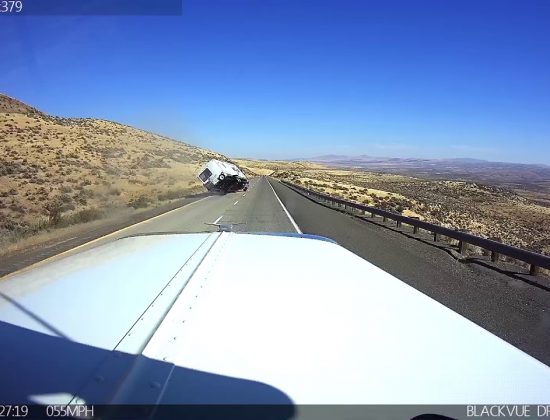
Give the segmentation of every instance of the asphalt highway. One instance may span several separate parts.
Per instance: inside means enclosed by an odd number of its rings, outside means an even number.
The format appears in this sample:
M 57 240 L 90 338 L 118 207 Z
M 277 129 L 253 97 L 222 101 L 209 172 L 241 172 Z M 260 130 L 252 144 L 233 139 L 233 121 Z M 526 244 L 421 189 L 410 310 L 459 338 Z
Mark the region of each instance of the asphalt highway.
M 110 239 L 137 234 L 175 232 L 184 233 L 218 231 L 217 225 L 231 225 L 233 231 L 260 232 L 296 232 L 269 184 L 266 178 L 257 178 L 252 180 L 247 192 L 240 191 L 223 195 L 211 195 L 182 207 L 145 221 L 115 233 Z
M 63 257 L 95 247 L 101 244 L 127 236 L 154 233 L 174 233 L 213 232 L 218 230 L 217 225 L 231 225 L 232 231 L 261 232 L 297 232 L 266 178 L 252 178 L 247 193 L 243 191 L 225 194 L 205 194 L 201 197 L 194 197 L 184 200 L 183 205 L 171 210 L 137 222 L 123 228 L 110 226 L 104 226 L 92 229 L 79 237 L 63 239 L 56 243 L 2 258 L 0 260 L 0 276 L 12 275 L 21 270 L 26 270 L 44 262 Z

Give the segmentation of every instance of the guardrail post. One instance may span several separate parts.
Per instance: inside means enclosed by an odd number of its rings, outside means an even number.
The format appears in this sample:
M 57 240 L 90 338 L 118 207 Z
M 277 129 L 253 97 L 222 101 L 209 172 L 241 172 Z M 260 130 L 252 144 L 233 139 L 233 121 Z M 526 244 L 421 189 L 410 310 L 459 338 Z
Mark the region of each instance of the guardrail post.
M 386 216 L 383 216 L 383 222 L 386 222 L 387 219 Z
M 416 234 L 417 234 L 419 230 L 418 226 L 413 226 L 413 233 Z
M 539 269 L 536 265 L 532 264 L 530 264 L 530 268 L 529 273 L 531 275 L 537 275 L 539 273 Z
M 433 234 L 433 238 L 434 242 L 437 242 L 439 239 L 439 234 L 435 232 Z
M 458 248 L 459 246 L 459 253 L 462 254 L 466 254 L 468 246 L 468 244 L 462 240 L 460 240 L 459 243 Z
M 371 212 L 371 216 L 369 217 L 374 218 L 375 218 L 375 213 L 373 212 Z
M 499 254 L 497 252 L 493 251 L 491 251 L 491 261 L 493 262 L 497 262 L 499 259 Z
M 398 228 L 401 227 L 401 221 L 397 220 L 396 223 L 396 225 Z

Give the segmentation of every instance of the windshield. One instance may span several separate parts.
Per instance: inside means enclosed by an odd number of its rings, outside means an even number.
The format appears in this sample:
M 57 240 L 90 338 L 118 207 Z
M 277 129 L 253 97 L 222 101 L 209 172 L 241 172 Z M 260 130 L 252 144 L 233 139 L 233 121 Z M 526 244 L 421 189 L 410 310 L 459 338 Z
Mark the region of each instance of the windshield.
M 501 1 L 199 0 L 111 1 L 21 0 L 0 2 L 0 273 L 2 284 L 48 264 L 86 252 L 97 253 L 97 264 L 113 260 L 140 270 L 148 254 L 122 259 L 113 246 L 120 238 L 147 238 L 153 242 L 168 234 L 263 233 L 262 238 L 326 239 L 320 242 L 340 247 L 491 333 L 548 367 L 550 360 L 550 1 Z M 271 255 L 262 267 L 268 276 L 271 264 L 284 268 L 283 245 L 248 247 L 232 261 L 245 271 L 255 266 L 257 252 Z M 301 266 L 284 275 L 303 287 L 310 268 Z M 385 294 L 382 300 L 406 317 L 410 307 Z M 0 291 L 23 307 L 16 297 L 39 288 L 34 283 L 11 295 L 9 285 Z M 340 269 L 345 280 L 374 277 Z M 318 364 L 348 356 L 335 350 Z M 195 249 L 172 257 L 193 261 Z M 342 303 L 351 296 L 335 289 L 335 299 Z M 282 303 L 294 295 L 272 291 Z M 317 253 L 299 249 L 294 254 L 312 258 Z M 158 269 L 158 260 L 148 258 L 147 267 Z M 352 336 L 365 326 L 354 324 Z M 43 282 L 58 281 L 54 273 Z M 203 257 L 214 265 L 218 257 Z M 164 275 L 172 279 L 180 268 Z M 131 271 L 118 276 L 133 279 Z M 322 263 L 339 263 L 327 257 Z
M 199 178 L 204 182 L 206 182 L 208 179 L 212 174 L 212 173 L 208 168 L 199 174 Z

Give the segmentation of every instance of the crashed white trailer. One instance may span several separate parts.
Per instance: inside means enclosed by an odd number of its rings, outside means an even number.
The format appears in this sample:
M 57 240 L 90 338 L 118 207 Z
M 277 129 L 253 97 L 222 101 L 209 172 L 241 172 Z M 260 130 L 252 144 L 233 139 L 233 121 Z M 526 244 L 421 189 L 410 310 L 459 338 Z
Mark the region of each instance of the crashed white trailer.
M 207 190 L 227 192 L 242 190 L 247 190 L 249 182 L 247 178 L 241 170 L 235 165 L 231 163 L 213 159 L 208 162 L 198 176 Z

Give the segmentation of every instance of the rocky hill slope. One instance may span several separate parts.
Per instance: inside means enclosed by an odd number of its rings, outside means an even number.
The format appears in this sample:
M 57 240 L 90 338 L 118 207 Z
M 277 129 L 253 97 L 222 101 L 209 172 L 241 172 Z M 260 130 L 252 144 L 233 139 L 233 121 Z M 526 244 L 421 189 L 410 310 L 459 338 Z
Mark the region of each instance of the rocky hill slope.
M 136 208 L 148 206 L 203 190 L 196 176 L 202 163 L 212 158 L 227 158 L 216 153 L 135 128 L 109 121 L 87 118 L 62 118 L 49 115 L 10 97 L 0 94 L 0 246 L 23 234 L 36 232 L 46 227 L 59 226 L 97 219 L 117 208 Z

